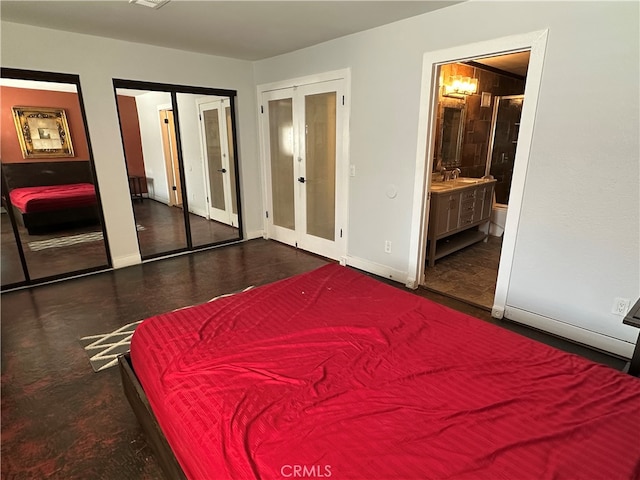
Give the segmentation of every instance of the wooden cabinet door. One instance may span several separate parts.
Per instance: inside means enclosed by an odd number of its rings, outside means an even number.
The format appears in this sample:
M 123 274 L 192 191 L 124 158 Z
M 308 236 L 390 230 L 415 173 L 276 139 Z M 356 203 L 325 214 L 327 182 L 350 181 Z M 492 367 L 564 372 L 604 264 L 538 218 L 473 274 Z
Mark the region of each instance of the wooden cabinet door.
M 484 221 L 489 219 L 491 215 L 493 199 L 494 184 L 493 183 L 490 185 L 485 187 L 482 193 L 482 197 L 483 201 L 482 204 L 480 221 Z
M 456 229 L 458 223 L 460 203 L 460 194 L 440 194 L 434 196 L 430 218 L 431 227 L 434 228 L 434 237 L 438 237 L 445 234 L 450 231 Z
M 461 195 L 459 194 L 453 194 L 449 196 L 448 209 L 448 224 L 447 231 L 451 231 L 457 229 L 460 215 Z

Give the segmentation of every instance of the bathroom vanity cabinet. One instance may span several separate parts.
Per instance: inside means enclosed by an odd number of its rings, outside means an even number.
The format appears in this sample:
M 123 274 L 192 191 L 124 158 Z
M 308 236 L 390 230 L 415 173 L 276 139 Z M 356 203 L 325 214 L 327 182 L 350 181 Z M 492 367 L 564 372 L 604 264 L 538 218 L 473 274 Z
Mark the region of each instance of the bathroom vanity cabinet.
M 466 179 L 460 179 L 455 181 L 438 184 L 434 184 L 431 189 L 431 196 L 428 233 L 427 237 L 428 243 L 427 260 L 430 267 L 434 266 L 436 260 L 477 242 L 487 239 L 488 234 L 477 227 L 490 221 L 495 184 L 496 180 Z

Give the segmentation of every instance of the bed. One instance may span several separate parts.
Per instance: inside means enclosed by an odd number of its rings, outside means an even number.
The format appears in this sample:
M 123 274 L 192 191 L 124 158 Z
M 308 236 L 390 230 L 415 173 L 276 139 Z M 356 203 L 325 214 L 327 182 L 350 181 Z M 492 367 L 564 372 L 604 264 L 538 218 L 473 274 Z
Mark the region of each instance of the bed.
M 332 264 L 298 276 L 201 305 L 150 318 L 138 327 L 132 339 L 130 354 L 119 359 L 125 391 L 153 446 L 160 451 L 160 462 L 170 478 L 212 479 L 285 478 L 295 477 L 364 479 L 415 478 L 497 479 L 590 478 L 625 479 L 640 477 L 640 380 L 609 368 L 552 348 L 380 282 L 348 268 Z
M 30 235 L 76 226 L 99 224 L 99 213 L 96 193 L 91 174 L 91 169 L 88 161 L 62 161 L 60 162 L 36 162 L 9 164 L 3 164 L 3 171 L 10 189 L 9 195 L 17 223 L 26 228 Z

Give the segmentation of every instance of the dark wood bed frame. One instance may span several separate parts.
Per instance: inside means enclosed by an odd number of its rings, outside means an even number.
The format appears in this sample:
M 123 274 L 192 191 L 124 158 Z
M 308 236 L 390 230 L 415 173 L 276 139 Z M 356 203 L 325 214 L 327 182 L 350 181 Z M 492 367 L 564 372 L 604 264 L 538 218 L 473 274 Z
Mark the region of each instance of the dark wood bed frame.
M 185 480 L 187 479 L 164 435 L 151 408 L 145 393 L 134 371 L 131 361 L 129 352 L 118 357 L 118 362 L 123 384 L 124 392 L 145 434 L 148 441 L 152 448 L 165 475 L 168 479 Z
M 48 186 L 81 183 L 87 183 L 94 184 L 91 170 L 90 161 L 35 162 L 19 163 L 6 163 L 1 166 L 10 189 L 34 186 Z M 23 213 L 20 209 L 12 205 L 13 212 L 17 223 L 27 229 L 30 235 L 47 232 L 59 228 L 63 228 L 71 226 L 99 224 L 100 220 L 98 205 L 62 209 L 44 212 Z

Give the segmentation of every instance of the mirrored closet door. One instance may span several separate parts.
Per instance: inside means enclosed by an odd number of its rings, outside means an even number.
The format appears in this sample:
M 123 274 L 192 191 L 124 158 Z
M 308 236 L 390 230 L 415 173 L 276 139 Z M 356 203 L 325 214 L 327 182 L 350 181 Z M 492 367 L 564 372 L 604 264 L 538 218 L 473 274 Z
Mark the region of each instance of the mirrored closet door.
M 131 196 L 141 254 L 144 259 L 232 242 L 242 239 L 235 135 L 234 91 L 117 80 L 113 80 L 115 89 Z
M 2 289 L 51 280 L 109 268 L 110 262 L 98 188 L 78 76 L 3 68 L 0 82 L 2 125 L 1 159 L 2 163 L 2 246 Z

